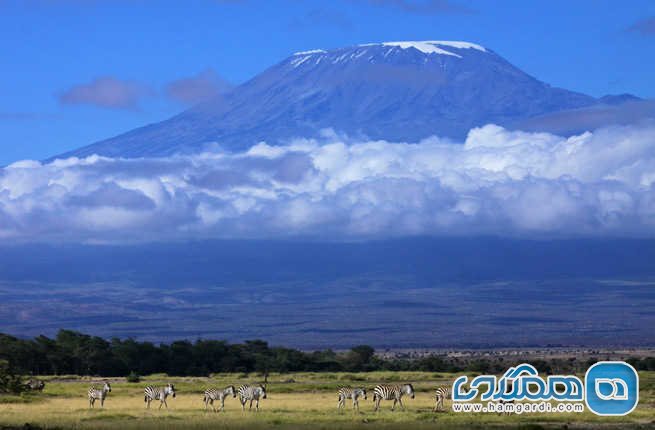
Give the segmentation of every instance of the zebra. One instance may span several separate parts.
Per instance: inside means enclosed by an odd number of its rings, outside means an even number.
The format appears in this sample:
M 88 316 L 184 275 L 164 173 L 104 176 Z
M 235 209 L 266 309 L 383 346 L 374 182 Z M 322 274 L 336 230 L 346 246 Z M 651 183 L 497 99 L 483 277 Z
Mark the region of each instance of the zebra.
M 43 390 L 45 386 L 45 382 L 41 380 L 32 378 L 27 381 L 24 385 L 27 390 L 32 391 L 43 391 Z
M 210 403 L 215 413 L 216 409 L 214 406 L 214 400 L 220 400 L 220 407 L 219 411 L 223 411 L 225 398 L 230 395 L 234 398 L 236 397 L 236 391 L 235 386 L 231 385 L 222 390 L 215 388 L 209 388 L 205 391 L 204 396 L 205 410 L 207 410 Z
M 337 407 L 340 411 L 345 405 L 346 399 L 352 399 L 353 403 L 353 409 L 359 411 L 359 398 L 362 397 L 366 400 L 367 396 L 366 390 L 363 388 L 349 388 L 343 387 L 338 390 L 338 402 Z
M 103 389 L 98 389 L 94 384 L 89 388 L 88 393 L 89 407 L 94 409 L 94 404 L 96 400 L 100 400 L 101 407 L 104 407 L 104 401 L 110 391 L 111 393 L 111 387 L 109 382 L 104 382 Z
M 441 385 L 436 389 L 435 394 L 436 401 L 435 406 L 433 410 L 435 412 L 438 410 L 444 410 L 444 399 L 450 399 L 452 394 L 450 386 L 446 385 Z
M 147 404 L 147 407 L 149 410 L 151 401 L 160 400 L 159 410 L 164 405 L 168 408 L 167 404 L 166 399 L 170 394 L 174 399 L 176 396 L 174 385 L 169 383 L 164 387 L 159 387 L 147 386 L 144 391 L 144 400 Z
M 242 410 L 245 411 L 245 406 L 246 402 L 250 401 L 249 409 L 253 408 L 252 407 L 253 400 L 256 401 L 256 409 L 258 412 L 259 404 L 259 400 L 267 398 L 265 385 L 243 385 L 238 388 L 238 393 L 242 406 Z
M 379 411 L 380 400 L 393 400 L 394 402 L 391 410 L 395 410 L 396 403 L 400 404 L 401 408 L 405 410 L 404 406 L 401 399 L 403 395 L 407 394 L 413 399 L 415 396 L 412 384 L 405 384 L 403 385 L 377 385 L 374 389 L 373 401 L 375 402 L 375 411 Z

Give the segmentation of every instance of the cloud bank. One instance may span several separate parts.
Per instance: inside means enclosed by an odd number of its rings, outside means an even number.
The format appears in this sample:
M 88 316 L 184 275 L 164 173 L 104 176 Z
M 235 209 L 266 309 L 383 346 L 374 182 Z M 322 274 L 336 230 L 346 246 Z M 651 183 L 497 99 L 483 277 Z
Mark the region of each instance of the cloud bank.
M 121 242 L 202 238 L 271 238 L 302 237 L 335 240 L 350 240 L 418 235 L 464 235 L 489 234 L 513 237 L 655 237 L 655 125 L 608 127 L 567 138 L 545 133 L 512 132 L 492 124 L 471 130 L 463 145 L 433 137 L 416 144 L 354 140 L 326 131 L 321 139 L 297 139 L 282 148 L 261 143 L 242 153 L 208 153 L 152 159 L 71 158 L 46 164 L 34 161 L 20 161 L 0 170 L 0 238 L 6 241 L 58 241 Z
M 88 83 L 75 85 L 58 96 L 58 99 L 61 104 L 68 104 L 75 105 L 80 104 L 91 105 L 99 107 L 117 109 L 135 109 L 143 98 L 151 94 L 152 91 L 146 87 L 138 83 L 119 79 L 111 76 L 106 76 L 95 79 Z
M 628 28 L 628 31 L 637 33 L 644 36 L 655 36 L 655 15 L 638 21 L 636 22 Z
M 173 81 L 167 84 L 164 91 L 169 98 L 184 104 L 193 104 L 202 102 L 213 98 L 230 90 L 232 86 L 211 69 L 208 69 L 193 76 Z

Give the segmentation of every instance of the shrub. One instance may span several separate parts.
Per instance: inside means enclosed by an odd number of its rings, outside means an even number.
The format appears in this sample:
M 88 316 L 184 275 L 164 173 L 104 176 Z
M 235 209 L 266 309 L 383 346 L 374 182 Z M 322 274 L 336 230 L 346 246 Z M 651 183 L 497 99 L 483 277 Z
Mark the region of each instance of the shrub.
M 22 378 L 14 373 L 9 364 L 6 360 L 0 360 L 0 392 L 17 394 L 23 392 L 26 388 L 22 381 Z
M 127 382 L 132 383 L 136 383 L 140 382 L 140 376 L 135 372 L 133 371 L 132 370 L 126 378 Z

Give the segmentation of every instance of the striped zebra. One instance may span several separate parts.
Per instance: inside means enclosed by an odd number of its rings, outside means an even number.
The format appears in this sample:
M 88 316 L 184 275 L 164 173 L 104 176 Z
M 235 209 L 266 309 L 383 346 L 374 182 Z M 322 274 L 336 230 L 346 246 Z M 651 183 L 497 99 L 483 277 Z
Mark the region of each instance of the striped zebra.
M 27 381 L 24 385 L 27 390 L 34 391 L 43 391 L 43 390 L 45 386 L 45 382 L 41 380 L 33 378 Z
M 245 411 L 245 406 L 246 402 L 250 401 L 249 408 L 251 410 L 253 401 L 256 401 L 256 409 L 258 412 L 259 404 L 259 400 L 267 398 L 265 386 L 263 385 L 243 385 L 238 388 L 238 393 L 242 406 L 242 410 Z
M 234 386 L 231 385 L 221 390 L 216 388 L 209 388 L 205 391 L 204 396 L 205 410 L 207 410 L 210 403 L 215 413 L 216 409 L 214 406 L 214 400 L 220 400 L 220 406 L 219 411 L 223 411 L 225 398 L 231 395 L 234 399 L 236 396 L 236 390 Z
M 89 404 L 90 408 L 94 408 L 95 401 L 100 400 L 101 407 L 103 408 L 105 399 L 110 391 L 111 393 L 111 387 L 109 383 L 105 382 L 102 389 L 99 389 L 94 385 L 91 386 L 88 391 L 88 396 Z
M 433 410 L 435 412 L 438 410 L 444 410 L 444 399 L 451 399 L 452 392 L 451 391 L 451 387 L 447 385 L 441 385 L 436 389 L 435 394 L 435 400 L 436 398 L 435 406 Z
M 338 404 L 337 406 L 340 411 L 345 405 L 346 399 L 352 399 L 353 403 L 353 409 L 359 411 L 359 398 L 363 397 L 365 401 L 367 398 L 366 390 L 363 388 L 349 388 L 343 387 L 338 390 Z
M 406 384 L 402 385 L 377 385 L 374 390 L 373 400 L 375 403 L 375 411 L 379 411 L 380 400 L 393 400 L 394 402 L 391 410 L 393 411 L 397 403 L 400 404 L 401 408 L 405 410 L 402 400 L 403 395 L 407 394 L 413 399 L 415 396 L 412 384 Z
M 174 399 L 176 395 L 175 389 L 173 385 L 169 383 L 164 387 L 159 387 L 147 386 L 144 391 L 144 400 L 147 404 L 147 408 L 150 409 L 150 403 L 155 400 L 160 400 L 159 410 L 164 405 L 168 408 L 167 404 L 166 399 L 170 394 Z

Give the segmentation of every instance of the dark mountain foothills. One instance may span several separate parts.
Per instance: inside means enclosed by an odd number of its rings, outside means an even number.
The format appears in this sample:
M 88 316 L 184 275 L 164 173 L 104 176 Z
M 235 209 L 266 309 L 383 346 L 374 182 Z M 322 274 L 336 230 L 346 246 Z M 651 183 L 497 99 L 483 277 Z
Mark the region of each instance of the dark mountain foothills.
M 489 123 L 515 128 L 570 133 L 615 122 L 624 123 L 655 117 L 655 105 L 628 94 L 605 96 L 599 99 L 569 90 L 553 87 L 523 72 L 492 50 L 472 43 L 427 41 L 423 42 L 392 42 L 296 53 L 228 92 L 172 117 L 60 155 L 54 158 L 97 154 L 112 157 L 155 157 L 212 150 L 241 151 L 263 140 L 272 145 L 283 144 L 296 137 L 315 137 L 328 128 L 355 138 L 413 142 L 434 135 L 462 141 L 471 128 Z M 628 114 L 623 112 L 623 105 L 630 105 Z
M 555 280 L 564 278 L 647 277 L 655 276 L 655 241 L 646 239 L 602 239 L 526 240 L 490 237 L 454 238 L 416 237 L 376 241 L 335 243 L 310 241 L 210 240 L 179 243 L 158 243 L 130 245 L 59 245 L 33 244 L 0 246 L 0 280 L 8 282 L 33 282 L 62 283 L 123 281 L 152 286 L 165 287 L 189 284 L 211 284 L 230 282 L 271 282 L 331 279 L 369 274 L 408 275 L 415 280 L 412 286 L 431 285 L 439 281 L 532 280 Z
M 254 338 L 301 349 L 347 348 L 361 343 L 380 348 L 487 348 L 555 345 L 601 347 L 653 345 L 654 312 L 648 312 L 655 304 L 655 240 L 603 239 L 535 241 L 477 237 L 473 238 L 411 238 L 368 242 L 334 243 L 287 241 L 208 241 L 131 245 L 42 245 L 0 245 L 0 331 L 21 336 L 54 335 L 60 327 L 70 327 L 109 339 L 115 337 L 168 342 L 178 339 L 225 339 L 234 343 Z

